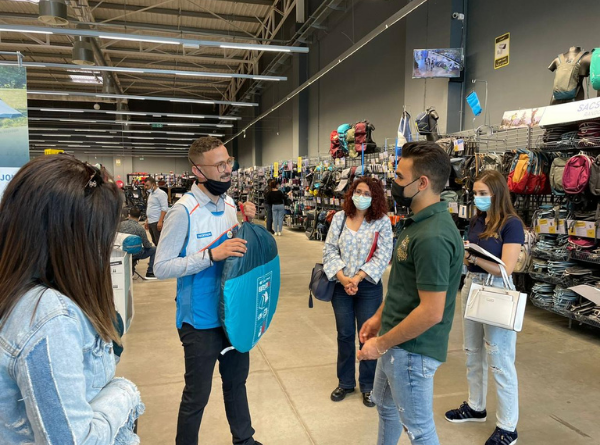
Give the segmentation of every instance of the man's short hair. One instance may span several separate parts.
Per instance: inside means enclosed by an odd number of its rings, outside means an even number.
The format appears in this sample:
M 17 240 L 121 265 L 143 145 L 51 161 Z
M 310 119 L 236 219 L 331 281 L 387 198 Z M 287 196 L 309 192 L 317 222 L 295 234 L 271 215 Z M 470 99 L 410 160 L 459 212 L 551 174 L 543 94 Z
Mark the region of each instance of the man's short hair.
M 449 179 L 451 171 L 451 164 L 449 156 L 438 144 L 429 141 L 407 142 L 402 148 L 402 157 L 413 160 L 413 168 L 412 166 L 413 179 L 422 176 L 428 177 L 431 183 L 432 191 L 436 194 L 440 194 L 445 187 Z
M 145 180 L 145 182 L 148 182 L 153 185 L 156 185 L 156 181 L 154 177 L 148 176 Z
M 141 214 L 141 210 L 139 207 L 135 206 L 129 210 L 129 216 L 133 218 L 140 218 Z
M 219 139 L 215 137 L 201 137 L 194 141 L 189 150 L 188 157 L 193 160 L 197 159 L 201 155 L 207 152 L 224 145 L 224 143 Z

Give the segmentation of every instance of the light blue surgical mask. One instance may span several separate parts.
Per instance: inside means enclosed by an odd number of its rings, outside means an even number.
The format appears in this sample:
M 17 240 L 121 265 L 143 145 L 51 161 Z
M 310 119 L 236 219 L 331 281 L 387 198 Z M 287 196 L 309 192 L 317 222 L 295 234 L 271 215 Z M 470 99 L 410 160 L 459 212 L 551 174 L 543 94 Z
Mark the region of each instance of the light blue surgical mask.
M 367 197 L 360 195 L 355 194 L 352 198 L 353 202 L 357 209 L 363 211 L 368 209 L 371 205 L 372 198 L 371 197 Z
M 487 212 L 490 209 L 491 205 L 491 201 L 492 197 L 490 196 L 475 196 L 474 199 L 474 203 L 477 208 L 478 209 L 483 212 Z

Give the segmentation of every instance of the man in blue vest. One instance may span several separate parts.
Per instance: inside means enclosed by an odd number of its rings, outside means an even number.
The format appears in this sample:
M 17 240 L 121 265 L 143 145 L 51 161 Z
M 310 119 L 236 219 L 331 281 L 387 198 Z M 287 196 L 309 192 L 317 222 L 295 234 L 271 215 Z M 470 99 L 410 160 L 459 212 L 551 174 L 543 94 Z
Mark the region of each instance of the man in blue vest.
M 231 184 L 231 175 L 234 161 L 221 141 L 213 137 L 203 137 L 194 142 L 189 151 L 189 159 L 192 165 L 192 171 L 199 181 L 172 208 L 166 216 L 156 256 L 154 268 L 155 275 L 161 279 L 177 278 L 177 308 L 176 323 L 185 354 L 185 385 L 179 410 L 176 445 L 196 445 L 204 409 L 208 402 L 214 369 L 217 359 L 222 380 L 226 413 L 233 439 L 233 445 L 262 445 L 254 439 L 246 391 L 246 381 L 249 370 L 249 354 L 233 350 L 221 355 L 223 350 L 230 346 L 220 322 L 218 309 L 221 278 L 225 259 L 229 257 L 242 257 L 247 249 L 245 240 L 234 238 L 238 228 L 237 212 L 234 202 L 226 193 Z M 245 203 L 245 210 L 248 217 L 252 219 L 257 211 L 253 203 Z

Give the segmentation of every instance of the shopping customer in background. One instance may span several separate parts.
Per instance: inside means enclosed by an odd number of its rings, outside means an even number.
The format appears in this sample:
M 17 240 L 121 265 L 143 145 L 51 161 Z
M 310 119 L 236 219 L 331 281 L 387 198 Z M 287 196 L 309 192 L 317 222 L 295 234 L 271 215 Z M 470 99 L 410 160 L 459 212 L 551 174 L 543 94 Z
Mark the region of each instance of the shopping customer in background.
M 121 201 L 117 185 L 104 180 L 96 168 L 65 155 L 39 156 L 21 168 L 9 184 L 0 203 L 0 441 L 3 445 L 40 444 L 138 444 L 139 440 L 132 430 L 134 422 L 144 409 L 137 387 L 125 378 L 115 378 L 115 358 L 112 345 L 121 341 L 113 323 L 117 321 L 110 275 L 110 257 L 120 217 Z
M 282 191 L 279 188 L 277 181 L 273 180 L 269 182 L 271 190 L 265 195 L 265 200 L 266 204 L 271 206 L 273 217 L 273 221 L 274 231 L 276 236 L 281 236 L 282 232 L 283 223 L 285 215 L 285 207 L 286 197 Z
M 160 232 L 162 231 L 164 219 L 168 210 L 168 197 L 166 193 L 158 187 L 156 180 L 152 177 L 147 177 L 144 184 L 144 187 L 147 193 L 147 199 L 146 220 L 145 229 L 150 231 L 152 240 L 155 246 L 158 246 L 160 238 Z
M 176 443 L 180 445 L 196 445 L 204 410 L 209 400 L 215 364 L 219 360 L 219 370 L 223 384 L 223 393 L 226 413 L 234 443 L 238 445 L 261 445 L 254 438 L 246 391 L 246 381 L 249 371 L 249 353 L 242 353 L 234 349 L 222 354 L 223 350 L 230 346 L 219 318 L 219 298 L 224 260 L 230 257 L 243 257 L 246 252 L 246 241 L 233 237 L 239 228 L 235 203 L 226 193 L 231 184 L 231 174 L 234 161 L 221 141 L 213 137 L 203 137 L 194 142 L 189 151 L 189 159 L 198 182 L 169 210 L 156 256 L 155 273 L 160 279 L 177 278 L 177 306 L 176 323 L 185 354 L 185 385 L 179 410 Z M 247 202 L 244 206 L 246 214 L 250 219 L 254 218 L 256 211 L 254 204 Z
M 393 258 L 386 299 L 374 316 L 365 322 L 360 331 L 360 339 L 365 343 L 358 355 L 359 360 L 370 360 L 378 358 L 373 395 L 379 414 L 379 431 L 377 445 L 397 445 L 404 426 L 412 445 L 440 445 L 433 418 L 433 383 L 436 370 L 446 359 L 449 335 L 452 325 L 464 254 L 463 242 L 448 210 L 447 202 L 440 202 L 440 194 L 448 181 L 451 169 L 449 156 L 434 142 L 412 142 L 404 145 L 396 172 L 397 177 L 392 186 L 392 195 L 398 205 L 410 207 L 411 213 L 398 237 Z
M 266 228 L 271 234 L 275 234 L 273 227 L 273 217 L 272 206 L 266 201 L 266 197 L 269 192 L 276 186 L 276 181 L 270 180 L 266 189 L 265 189 L 263 198 L 265 199 L 265 205 L 264 203 L 266 215 Z
M 332 301 L 336 321 L 338 350 L 337 367 L 338 387 L 331 393 L 331 399 L 336 402 L 344 399 L 347 394 L 353 392 L 356 385 L 355 370 L 356 350 L 355 341 L 357 328 L 376 313 L 383 300 L 383 287 L 381 278 L 390 260 L 393 246 L 393 237 L 390 219 L 387 215 L 388 205 L 380 180 L 364 177 L 354 182 L 346 194 L 343 211 L 337 213 L 334 217 L 326 239 L 323 256 L 324 269 L 329 279 L 337 281 Z M 374 406 L 371 397 L 376 365 L 376 360 L 364 360 L 359 365 L 359 384 L 363 397 L 363 403 L 370 408 Z M 364 343 L 358 342 L 361 349 Z
M 142 249 L 140 253 L 132 255 L 133 260 L 136 261 L 149 258 L 149 262 L 146 275 L 146 279 L 154 279 L 156 278 L 153 271 L 153 267 L 155 258 L 156 247 L 152 245 L 148 239 L 146 231 L 139 225 L 139 219 L 141 215 L 141 210 L 137 207 L 132 207 L 128 213 L 128 218 L 120 224 L 119 232 L 139 236 L 142 241 Z
M 518 435 L 516 429 L 519 415 L 518 394 L 518 382 L 515 364 L 517 332 L 463 319 L 464 348 L 467 356 L 467 378 L 469 389 L 469 398 L 458 408 L 447 412 L 445 417 L 448 421 L 458 423 L 473 421 L 484 422 L 487 416 L 486 406 L 488 362 L 491 368 L 497 392 L 496 429 L 485 445 L 511 445 L 516 443 Z M 498 171 L 490 170 L 482 173 L 476 180 L 473 187 L 474 201 L 477 212 L 470 225 L 468 238 L 470 243 L 476 244 L 502 260 L 506 266 L 506 271 L 510 278 L 517 262 L 524 239 L 524 227 L 512 204 L 508 187 L 505 179 Z M 494 277 L 493 286 L 504 287 L 499 266 L 494 262 L 475 257 L 467 252 L 465 256 L 465 262 L 468 266 L 468 273 L 461 293 L 463 314 L 472 283 L 483 284 L 490 274 Z

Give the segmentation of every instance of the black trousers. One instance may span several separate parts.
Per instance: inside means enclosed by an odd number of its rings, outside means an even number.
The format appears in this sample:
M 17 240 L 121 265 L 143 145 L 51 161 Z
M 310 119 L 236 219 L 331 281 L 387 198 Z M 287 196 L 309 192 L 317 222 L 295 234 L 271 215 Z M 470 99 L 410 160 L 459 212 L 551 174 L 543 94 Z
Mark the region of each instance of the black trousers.
M 155 246 L 158 246 L 159 241 L 160 237 L 160 232 L 157 227 L 158 223 L 158 222 L 154 223 L 150 223 L 149 225 L 149 229 L 152 241 Z
M 226 414 L 233 439 L 233 445 L 254 445 L 254 430 L 251 425 L 251 418 L 249 410 L 246 389 L 246 381 L 249 371 L 249 353 L 241 353 L 236 350 L 229 351 L 224 355 L 220 355 L 221 351 L 230 345 L 222 328 L 198 330 L 185 323 L 178 331 L 184 349 L 185 359 L 185 386 L 182 397 L 178 418 L 176 445 L 197 445 L 200 426 L 204 410 L 209 400 L 215 363 L 219 360 L 219 371 L 221 375 Z

